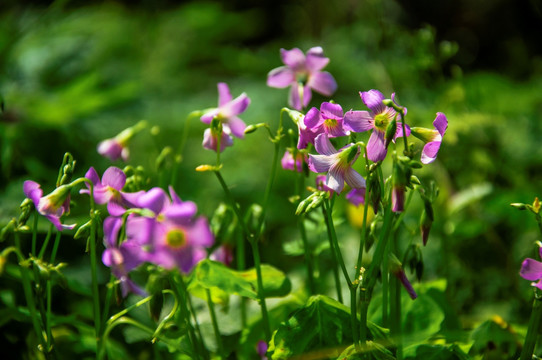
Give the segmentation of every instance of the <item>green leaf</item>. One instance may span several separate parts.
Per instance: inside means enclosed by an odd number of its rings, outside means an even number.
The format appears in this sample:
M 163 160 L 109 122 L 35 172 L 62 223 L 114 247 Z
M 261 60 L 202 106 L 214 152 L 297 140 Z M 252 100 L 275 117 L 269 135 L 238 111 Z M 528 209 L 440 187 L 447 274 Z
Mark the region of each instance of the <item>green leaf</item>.
M 293 356 L 310 352 L 319 356 L 337 357 L 343 350 L 345 346 L 352 343 L 350 311 L 348 307 L 324 295 L 317 295 L 310 298 L 305 306 L 296 312 L 285 322 L 278 327 L 270 343 L 269 351 L 272 355 L 271 359 L 287 359 Z M 369 330 L 373 337 L 381 337 L 386 331 L 369 322 Z
M 237 271 L 229 268 L 221 263 L 209 260 L 204 260 L 199 263 L 193 271 L 188 281 L 188 289 L 192 294 L 201 298 L 206 299 L 206 294 L 205 289 L 210 289 L 213 302 L 225 304 L 229 295 L 237 295 L 250 298 L 256 300 L 258 299 L 257 288 L 257 278 L 255 269 L 251 269 L 244 271 Z M 282 297 L 287 295 L 291 289 L 291 284 L 289 280 L 283 272 L 269 265 L 264 264 L 261 266 L 264 291 L 265 297 Z
M 468 360 L 469 358 L 458 346 L 454 344 L 450 346 L 434 345 L 423 344 L 421 345 L 414 345 L 405 349 L 404 354 L 404 359 L 407 360 Z
M 343 351 L 338 358 L 342 360 L 394 360 L 396 359 L 391 352 L 382 345 L 371 341 L 367 341 L 365 346 L 358 352 L 353 344 Z
M 471 334 L 471 338 L 474 342 L 469 352 L 469 355 L 482 355 L 486 358 L 500 358 L 513 359 L 519 357 L 520 347 L 521 342 L 518 335 L 502 318 L 496 316 L 492 319 L 486 321 L 473 330 Z

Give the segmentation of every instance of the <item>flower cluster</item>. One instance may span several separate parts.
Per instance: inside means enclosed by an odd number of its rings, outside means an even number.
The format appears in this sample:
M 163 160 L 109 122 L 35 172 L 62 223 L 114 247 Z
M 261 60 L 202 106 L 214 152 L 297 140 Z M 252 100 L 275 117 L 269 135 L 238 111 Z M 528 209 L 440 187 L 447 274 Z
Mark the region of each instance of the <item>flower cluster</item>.
M 109 215 L 104 221 L 104 242 L 105 250 L 102 257 L 103 263 L 110 268 L 120 282 L 123 295 L 132 292 L 138 294 L 145 293 L 128 278 L 128 273 L 143 263 L 151 263 L 167 269 L 177 269 L 187 274 L 198 262 L 208 256 L 208 250 L 214 243 L 214 237 L 205 216 L 196 217 L 197 205 L 190 201 L 182 201 L 171 186 L 168 195 L 162 188 L 153 188 L 149 190 L 132 193 L 122 192 L 127 177 L 121 169 L 111 166 L 105 171 L 101 180 L 94 168 L 90 168 L 85 176 L 94 184 L 92 192 L 90 187 L 81 191 L 81 193 L 92 194 L 95 202 L 99 204 L 107 204 Z M 124 232 L 119 231 L 124 227 Z M 125 234 L 124 238 L 119 235 Z M 227 259 L 224 257 L 216 259 Z

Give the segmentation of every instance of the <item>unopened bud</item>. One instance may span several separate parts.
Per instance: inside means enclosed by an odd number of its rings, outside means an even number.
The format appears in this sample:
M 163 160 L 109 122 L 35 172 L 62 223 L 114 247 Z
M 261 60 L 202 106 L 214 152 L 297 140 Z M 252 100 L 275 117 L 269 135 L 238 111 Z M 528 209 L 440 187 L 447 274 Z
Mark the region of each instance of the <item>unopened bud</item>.
M 253 234 L 259 234 L 260 232 L 259 226 L 260 226 L 263 214 L 263 207 L 258 204 L 252 204 L 249 208 L 245 216 L 245 222 L 250 233 Z
M 287 112 L 288 115 L 297 126 L 300 122 L 303 122 L 305 115 L 298 111 L 289 109 L 287 108 L 283 108 L 282 110 Z
M 515 208 L 522 211 L 525 210 L 529 209 L 530 207 L 529 205 L 521 203 L 511 203 L 510 205 Z
M 539 213 L 541 206 L 541 204 L 538 198 L 539 197 L 536 197 L 532 205 L 533 212 L 537 214 Z
M 388 125 L 385 132 L 385 147 L 387 148 L 393 139 L 396 133 L 397 129 L 397 121 L 395 116 L 393 119 Z

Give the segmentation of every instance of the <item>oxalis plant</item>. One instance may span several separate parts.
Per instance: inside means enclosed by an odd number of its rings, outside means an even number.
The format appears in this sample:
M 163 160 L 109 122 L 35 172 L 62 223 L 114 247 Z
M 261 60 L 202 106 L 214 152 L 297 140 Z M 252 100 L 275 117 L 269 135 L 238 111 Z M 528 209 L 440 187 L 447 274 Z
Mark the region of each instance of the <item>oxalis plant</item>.
M 15 279 L 22 287 L 24 300 L 16 299 L 22 313 L 16 320 L 30 325 L 27 341 L 29 358 L 64 359 L 80 350 L 87 358 L 114 359 L 130 356 L 119 328 L 137 330 L 156 359 L 468 359 L 470 355 L 478 356 L 472 344 L 438 342 L 438 328 L 444 317 L 429 318 L 437 322 L 437 331 L 414 333 L 404 322 L 417 324 L 414 315 L 424 318 L 424 312 L 431 303 L 426 286 L 420 298 L 412 281 L 423 276 L 423 247 L 427 243 L 434 218 L 433 204 L 439 192 L 434 180 L 424 184 L 415 173 L 436 159 L 449 122 L 443 113 L 436 113 L 432 128 L 418 127 L 408 121 L 407 110 L 392 93 L 388 98 L 377 89 L 360 91 L 360 109 L 345 110 L 333 100 L 309 108 L 313 91 L 330 98 L 338 87 L 332 74 L 323 71 L 329 61 L 319 46 L 304 52 L 297 48 L 279 51 L 284 65 L 268 72 L 267 85 L 276 88 L 289 88 L 288 106 L 279 110 L 277 124 L 260 123 L 247 125 L 239 118 L 252 102 L 246 93 L 233 98 L 227 83 L 218 83 L 218 106 L 189 113 L 177 149 L 165 146 L 156 161 L 156 168 L 147 171 L 140 166 L 110 167 L 104 170 L 90 167 L 82 177 L 76 178 L 76 162 L 68 152 L 62 161 L 54 190 L 45 189 L 33 180 L 24 181 L 21 212 L 2 229 L 0 263 L 3 276 Z M 263 264 L 260 252 L 274 181 L 281 166 L 291 178 L 291 217 L 298 227 L 304 267 L 301 289 L 294 289 L 288 276 L 277 265 Z M 274 147 L 266 187 L 261 189 L 259 203 L 242 208 L 223 175 L 222 153 L 255 131 L 265 131 Z M 195 169 L 202 176 L 215 177 L 224 197 L 208 199 L 216 203 L 216 211 L 210 218 L 198 213 L 197 203 L 179 197 L 174 186 L 183 175 L 179 166 L 190 154 L 184 150 L 190 128 L 198 118 L 203 132 L 202 146 L 216 156 Z M 90 318 L 54 314 L 54 286 L 77 292 L 64 273 L 70 264 L 56 261 L 61 239 L 71 236 L 87 255 L 90 292 L 80 294 L 91 299 Z M 129 161 L 131 138 L 150 129 L 144 120 L 97 145 L 97 152 L 117 163 Z M 343 227 L 341 213 L 334 210 L 341 197 L 361 210 L 359 235 L 355 251 L 346 245 L 336 227 Z M 541 316 L 539 280 L 536 284 L 535 299 L 521 360 L 532 358 Z M 520 275 L 534 282 L 542 277 L 542 263 L 526 258 Z M 80 209 L 87 202 L 87 218 L 72 225 L 69 211 L 74 197 Z M 405 223 L 405 213 L 419 209 L 417 230 Z M 77 329 L 69 354 L 63 332 L 67 326 Z M 532 205 L 514 204 L 533 212 L 540 226 L 539 201 Z M 45 237 L 38 229 L 43 217 L 50 223 Z M 158 183 L 149 185 L 149 172 L 157 174 Z M 99 276 L 103 265 L 109 269 L 107 280 Z M 436 284 L 431 293 L 442 294 Z M 415 198 L 422 207 L 410 206 Z M 327 253 L 332 262 L 322 263 Z M 415 271 L 408 275 L 405 264 Z

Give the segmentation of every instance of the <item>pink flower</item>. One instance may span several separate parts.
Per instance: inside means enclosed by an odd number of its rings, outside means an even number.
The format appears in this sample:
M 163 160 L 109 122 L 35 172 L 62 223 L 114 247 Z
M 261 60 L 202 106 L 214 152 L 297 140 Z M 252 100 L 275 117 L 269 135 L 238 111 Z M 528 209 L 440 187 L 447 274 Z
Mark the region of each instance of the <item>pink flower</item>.
M 329 140 L 327 134 L 323 133 L 318 136 L 315 141 L 315 145 L 316 151 L 321 155 L 309 155 L 309 169 L 314 172 L 319 173 L 327 173 L 325 185 L 339 194 L 343 190 L 345 181 L 351 188 L 366 188 L 365 179 L 351 167 L 360 154 L 359 146 L 352 144 L 347 145 L 339 151 L 335 149 Z
M 361 132 L 373 130 L 367 145 L 367 151 L 368 157 L 372 162 L 377 162 L 385 159 L 387 153 L 387 149 L 385 139 L 385 133 L 389 123 L 396 117 L 396 112 L 393 107 L 389 107 L 383 104 L 384 96 L 379 90 L 371 90 L 367 92 L 359 92 L 362 100 L 371 111 L 350 111 L 345 114 L 344 119 L 344 123 L 345 129 L 357 132 Z M 394 138 L 403 136 L 402 123 L 397 120 L 397 129 Z M 406 126 L 407 137 L 410 135 L 410 128 Z M 395 94 L 392 94 L 392 101 L 395 101 Z
M 72 229 L 77 225 L 65 225 L 60 222 L 60 217 L 64 214 L 69 212 L 70 192 L 72 187 L 65 185 L 61 185 L 48 195 L 44 196 L 40 184 L 30 180 L 26 180 L 23 185 L 23 191 L 28 198 L 32 200 L 38 213 L 46 217 L 60 231 L 67 229 Z
M 422 163 L 427 164 L 432 163 L 436 158 L 442 142 L 443 137 L 446 131 L 448 126 L 448 122 L 446 116 L 442 113 L 438 112 L 433 124 L 436 129 L 432 130 L 423 128 L 412 128 L 412 135 L 420 139 L 426 143 L 422 151 L 421 160 Z
M 224 131 L 227 135 L 232 135 L 238 138 L 243 138 L 246 125 L 238 116 L 245 111 L 250 103 L 248 96 L 244 93 L 234 99 L 231 94 L 228 85 L 225 83 L 219 83 L 217 84 L 219 96 L 218 107 L 208 111 L 201 117 L 201 121 L 207 124 L 211 124 L 211 121 L 216 118 L 221 121 Z
M 93 193 L 94 199 L 97 204 L 107 204 L 107 208 L 110 215 L 117 216 L 121 216 L 125 212 L 127 207 L 136 207 L 135 203 L 138 196 L 144 192 L 130 193 L 126 193 L 121 191 L 126 182 L 126 175 L 121 169 L 111 166 L 105 171 L 101 180 L 96 170 L 92 166 L 84 176 L 93 183 Z M 87 183 L 87 189 L 80 190 L 80 193 L 90 194 L 90 187 Z
M 329 58 L 324 57 L 323 50 L 320 46 L 309 49 L 306 55 L 298 48 L 288 50 L 280 49 L 282 61 L 285 65 L 274 69 L 269 72 L 267 80 L 267 85 L 271 87 L 280 88 L 291 86 L 290 94 L 288 104 L 295 109 L 301 110 L 307 106 L 311 100 L 312 94 L 311 89 L 325 96 L 331 96 L 337 88 L 337 83 L 331 74 L 327 72 L 321 71 L 329 62 Z
M 289 150 L 286 150 L 281 162 L 283 169 L 288 170 L 300 172 L 304 171 L 303 170 L 303 163 L 306 162 L 306 155 L 300 152 L 297 152 L 295 161 L 293 155 Z

